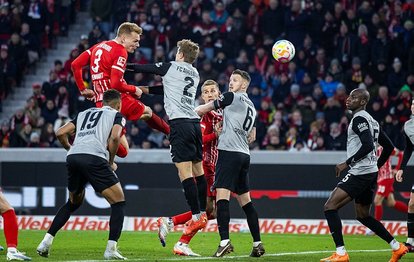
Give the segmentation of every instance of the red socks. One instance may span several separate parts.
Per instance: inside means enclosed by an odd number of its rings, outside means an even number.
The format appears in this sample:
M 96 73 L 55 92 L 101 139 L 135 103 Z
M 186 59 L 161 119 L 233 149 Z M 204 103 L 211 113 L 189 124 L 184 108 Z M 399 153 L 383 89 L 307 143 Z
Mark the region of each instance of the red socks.
M 178 225 L 185 224 L 188 220 L 192 219 L 192 212 L 190 211 L 183 213 L 172 217 L 172 222 L 173 220 L 174 225 Z
M 394 210 L 395 209 L 399 211 L 404 213 L 408 213 L 408 208 L 407 204 L 403 203 L 405 202 L 400 201 L 396 201 L 394 206 Z
M 375 205 L 375 215 L 374 215 L 376 220 L 381 221 L 383 214 L 383 206 L 381 205 Z
M 17 247 L 18 231 L 17 217 L 16 217 L 14 209 L 10 209 L 2 214 L 2 215 L 4 222 L 4 233 L 7 245 L 7 247 Z
M 170 133 L 170 128 L 168 124 L 162 119 L 157 115 L 154 113 L 152 113 L 152 117 L 150 119 L 146 120 L 146 123 L 153 129 L 159 130 L 161 132 L 167 135 Z

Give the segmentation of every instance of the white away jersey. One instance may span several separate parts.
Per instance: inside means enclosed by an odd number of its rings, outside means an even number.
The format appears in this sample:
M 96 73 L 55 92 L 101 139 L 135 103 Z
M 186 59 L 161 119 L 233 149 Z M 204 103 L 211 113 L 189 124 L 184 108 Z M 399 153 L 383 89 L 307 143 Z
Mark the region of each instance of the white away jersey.
M 172 61 L 170 66 L 166 74 L 162 76 L 164 88 L 164 103 L 166 112 L 170 120 L 179 118 L 196 119 L 200 118 L 194 110 L 195 107 L 196 91 L 200 81 L 199 72 L 191 64 L 184 62 L 178 62 Z
M 91 108 L 79 113 L 75 119 L 71 121 L 76 127 L 76 132 L 75 139 L 67 155 L 76 154 L 90 154 L 104 158 L 108 160 L 109 158 L 109 153 L 107 149 L 108 143 L 108 139 L 115 124 L 119 124 L 124 128 L 126 121 L 120 113 L 114 109 L 108 106 L 105 106 L 101 108 Z
M 377 172 L 378 172 L 376 151 L 377 145 L 380 129 L 378 122 L 368 113 L 364 110 L 355 113 L 348 127 L 347 150 L 347 158 L 351 157 L 359 150 L 362 145 L 360 137 L 357 135 L 366 130 L 369 130 L 373 138 L 374 148 L 370 153 L 360 160 L 354 163 L 351 163 L 349 173 L 355 175 L 360 175 Z M 361 118 L 367 121 L 358 121 L 362 119 Z

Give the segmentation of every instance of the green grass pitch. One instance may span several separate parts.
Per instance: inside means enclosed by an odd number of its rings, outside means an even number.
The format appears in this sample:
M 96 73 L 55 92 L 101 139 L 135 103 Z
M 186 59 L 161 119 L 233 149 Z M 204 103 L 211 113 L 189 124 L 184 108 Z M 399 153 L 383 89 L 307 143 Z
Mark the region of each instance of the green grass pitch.
M 221 259 L 210 257 L 215 251 L 219 241 L 218 233 L 198 233 L 191 243 L 193 251 L 204 256 L 200 258 L 181 257 L 172 254 L 173 245 L 179 239 L 180 233 L 172 233 L 168 235 L 166 248 L 160 245 L 156 232 L 123 232 L 119 243 L 119 248 L 122 254 L 127 257 L 129 261 L 182 261 L 186 260 L 205 261 L 217 260 L 226 261 L 234 260 L 241 261 L 319 261 L 319 259 L 330 255 L 334 249 L 333 241 L 329 235 L 295 235 L 263 234 L 262 239 L 266 249 L 266 254 L 260 258 L 252 258 L 248 257 L 251 250 L 251 236 L 247 233 L 234 233 L 229 236 L 235 248 L 235 252 Z M 27 231 L 19 231 L 19 250 L 26 252 L 35 261 L 92 261 L 103 260 L 103 254 L 106 244 L 108 233 L 104 231 L 62 231 L 57 234 L 49 258 L 40 257 L 35 251 L 38 244 L 42 239 L 45 233 L 44 231 Z M 351 261 L 362 261 L 366 262 L 388 261 L 391 256 L 390 246 L 376 236 L 345 236 L 346 245 Z M 410 253 L 403 257 L 401 261 L 414 261 L 414 254 Z M 5 260 L 5 251 L 0 251 L 0 262 Z M 5 246 L 4 234 L 0 235 L 0 244 Z M 398 237 L 397 240 L 404 241 L 405 237 Z

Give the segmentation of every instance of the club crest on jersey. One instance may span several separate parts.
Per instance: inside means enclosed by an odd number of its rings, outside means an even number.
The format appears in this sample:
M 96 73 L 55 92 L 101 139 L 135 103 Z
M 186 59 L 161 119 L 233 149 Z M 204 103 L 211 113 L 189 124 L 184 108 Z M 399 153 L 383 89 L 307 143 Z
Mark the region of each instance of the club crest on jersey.
M 156 63 L 155 64 L 156 67 L 161 67 L 162 66 L 162 62 L 158 62 Z
M 126 125 L 126 119 L 124 118 L 122 118 L 121 123 L 123 127 Z
M 118 64 L 119 66 L 124 67 L 126 62 L 126 58 L 122 57 L 119 57 L 117 62 L 117 66 Z
M 367 123 L 359 123 L 361 124 L 357 124 L 359 125 L 357 126 L 360 132 L 363 132 L 364 130 L 368 130 L 368 126 Z

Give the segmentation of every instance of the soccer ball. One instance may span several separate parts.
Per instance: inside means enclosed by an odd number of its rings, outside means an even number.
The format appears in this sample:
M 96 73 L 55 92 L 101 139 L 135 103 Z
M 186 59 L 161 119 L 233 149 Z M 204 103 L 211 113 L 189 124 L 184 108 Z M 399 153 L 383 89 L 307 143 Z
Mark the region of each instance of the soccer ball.
M 279 62 L 284 63 L 290 62 L 293 58 L 295 54 L 295 48 L 293 44 L 290 41 L 286 40 L 279 40 L 273 45 L 272 50 L 272 54 L 275 60 Z

